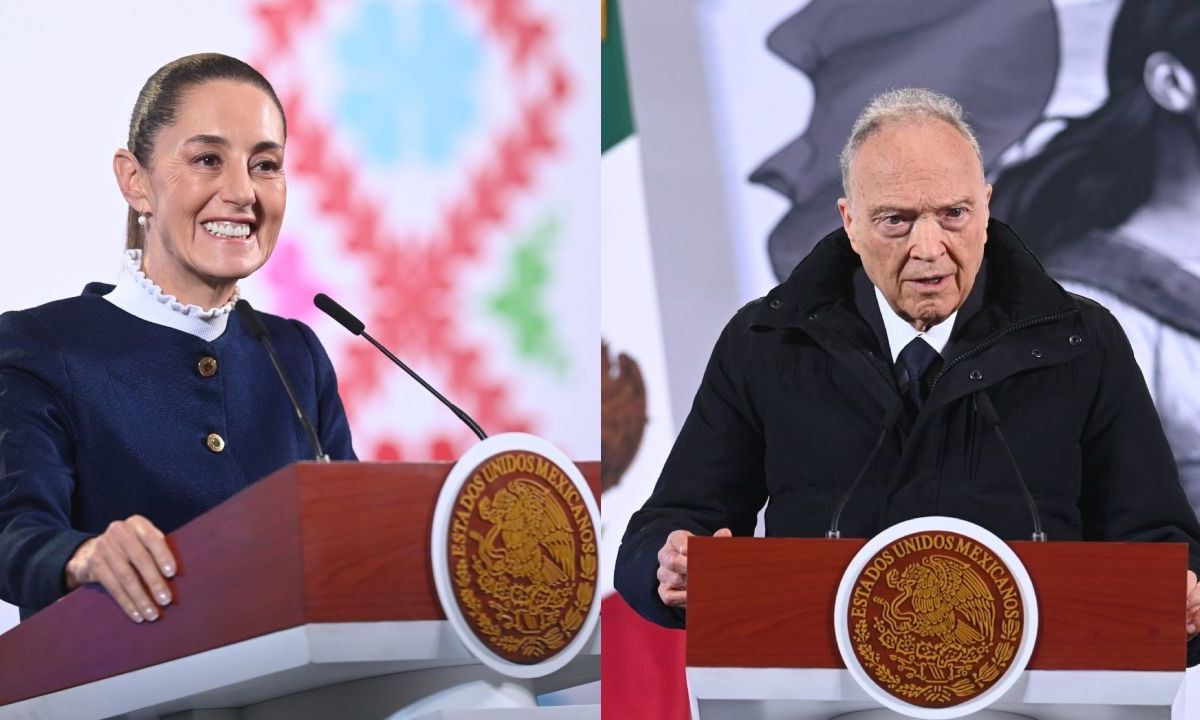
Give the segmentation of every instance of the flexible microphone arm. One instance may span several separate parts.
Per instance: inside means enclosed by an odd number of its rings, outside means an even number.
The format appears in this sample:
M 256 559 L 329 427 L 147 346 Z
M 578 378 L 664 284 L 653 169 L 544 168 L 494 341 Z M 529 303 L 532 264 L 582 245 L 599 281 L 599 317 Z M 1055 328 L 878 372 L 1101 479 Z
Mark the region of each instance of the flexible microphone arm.
M 897 420 L 904 405 L 904 399 L 902 396 L 888 411 L 881 424 L 881 429 L 876 441 L 866 460 L 838 504 L 833 515 L 830 527 L 826 534 L 826 538 L 835 539 L 841 538 L 839 528 L 840 516 L 857 486 L 874 460 L 888 434 Z
M 1046 536 L 1042 529 L 1038 509 L 1032 495 L 1028 489 L 1016 460 L 1001 430 L 999 417 L 988 395 L 982 391 L 975 395 L 975 407 L 991 425 L 1009 458 L 1016 475 L 1017 480 L 1033 519 L 1034 531 L 1031 539 L 1036 542 L 1046 542 Z
M 486 439 L 487 435 L 479 425 L 466 413 L 446 398 L 385 347 L 365 331 L 365 324 L 326 294 L 318 293 L 313 299 L 315 306 L 327 314 L 353 334 L 363 336 L 381 352 L 445 405 L 481 440 Z
M 235 306 L 235 310 L 242 322 L 263 345 L 282 384 L 311 445 L 315 459 L 320 462 L 330 462 L 329 456 L 324 453 L 314 427 L 304 413 L 293 388 L 287 378 L 271 341 L 269 333 L 260 317 L 247 300 L 239 299 Z

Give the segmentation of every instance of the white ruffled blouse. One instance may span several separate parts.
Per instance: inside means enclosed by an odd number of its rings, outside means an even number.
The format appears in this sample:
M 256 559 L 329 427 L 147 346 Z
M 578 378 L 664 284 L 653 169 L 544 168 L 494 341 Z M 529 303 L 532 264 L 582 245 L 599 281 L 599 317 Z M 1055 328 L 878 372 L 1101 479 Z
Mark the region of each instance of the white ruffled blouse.
M 236 286 L 231 300 L 220 308 L 205 309 L 193 304 L 184 305 L 175 296 L 167 294 L 141 271 L 142 249 L 131 249 L 126 251 L 123 269 L 114 290 L 103 297 L 118 307 L 143 320 L 182 331 L 210 342 L 220 337 L 226 328 L 228 318 L 240 296 L 239 290 Z

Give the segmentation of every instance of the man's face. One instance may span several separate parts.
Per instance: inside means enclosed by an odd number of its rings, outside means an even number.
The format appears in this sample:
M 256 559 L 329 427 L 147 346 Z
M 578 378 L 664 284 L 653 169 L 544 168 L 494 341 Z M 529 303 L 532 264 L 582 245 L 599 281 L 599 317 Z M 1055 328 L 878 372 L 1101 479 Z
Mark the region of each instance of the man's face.
M 859 255 L 869 278 L 882 292 L 892 309 L 921 332 L 947 318 L 963 304 L 971 289 L 983 259 L 991 186 L 984 182 L 981 166 L 969 142 L 952 126 L 938 119 L 893 122 L 885 125 L 862 144 L 849 167 L 850 198 L 839 199 L 838 207 L 853 249 Z

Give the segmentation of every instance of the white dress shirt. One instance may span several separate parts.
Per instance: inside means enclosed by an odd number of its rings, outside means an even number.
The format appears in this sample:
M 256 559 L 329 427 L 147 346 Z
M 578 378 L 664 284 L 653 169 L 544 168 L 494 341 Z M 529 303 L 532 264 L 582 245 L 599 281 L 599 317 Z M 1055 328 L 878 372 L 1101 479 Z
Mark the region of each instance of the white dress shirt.
M 895 313 L 878 287 L 874 287 L 875 292 L 890 348 L 893 364 L 897 362 L 899 354 L 914 338 L 921 337 L 940 355 L 948 343 L 957 314 L 957 310 L 941 322 L 923 332 L 918 331 L 905 320 Z

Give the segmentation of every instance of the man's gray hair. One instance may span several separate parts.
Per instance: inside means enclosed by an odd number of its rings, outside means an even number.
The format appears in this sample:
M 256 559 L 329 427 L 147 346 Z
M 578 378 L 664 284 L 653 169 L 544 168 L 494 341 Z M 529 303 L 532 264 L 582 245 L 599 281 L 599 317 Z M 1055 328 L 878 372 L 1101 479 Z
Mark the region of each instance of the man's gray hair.
M 924 88 L 901 88 L 887 91 L 874 97 L 858 116 L 853 124 L 851 132 L 839 156 L 843 188 L 846 198 L 850 195 L 848 174 L 851 161 L 863 143 L 884 125 L 891 122 L 909 120 L 937 119 L 945 122 L 957 130 L 968 140 L 980 162 L 981 169 L 983 165 L 981 149 L 974 132 L 964 119 L 963 109 L 957 101 L 946 95 Z

